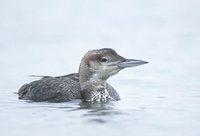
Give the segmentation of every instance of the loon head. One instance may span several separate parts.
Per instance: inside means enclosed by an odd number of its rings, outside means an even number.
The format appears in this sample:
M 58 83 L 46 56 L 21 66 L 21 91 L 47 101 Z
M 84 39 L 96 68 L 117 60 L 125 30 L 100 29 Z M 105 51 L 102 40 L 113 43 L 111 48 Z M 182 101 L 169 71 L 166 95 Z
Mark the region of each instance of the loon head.
M 97 92 L 101 92 L 100 93 L 104 92 L 105 98 L 106 100 L 107 95 L 109 95 L 105 88 L 106 86 L 106 80 L 113 75 L 114 75 L 124 68 L 133 67 L 148 63 L 148 62 L 140 60 L 131 59 L 127 59 L 117 54 L 113 49 L 107 48 L 102 48 L 104 49 L 91 50 L 86 53 L 83 57 L 79 68 L 79 79 L 82 92 L 84 95 L 85 99 L 88 99 L 88 101 L 93 101 L 93 98 Z

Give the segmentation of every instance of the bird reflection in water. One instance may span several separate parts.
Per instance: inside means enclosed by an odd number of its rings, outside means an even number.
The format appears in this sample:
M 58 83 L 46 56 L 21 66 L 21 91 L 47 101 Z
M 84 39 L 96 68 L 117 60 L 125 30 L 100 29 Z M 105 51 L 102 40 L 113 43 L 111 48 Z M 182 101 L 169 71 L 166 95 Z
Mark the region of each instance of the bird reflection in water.
M 86 118 L 87 122 L 92 123 L 90 122 L 102 124 L 112 121 L 112 119 L 113 117 L 125 114 L 120 111 L 119 111 L 115 108 L 115 104 L 117 103 L 111 102 L 101 103 L 97 103 L 81 102 L 79 105 L 81 106 L 76 110 L 84 110 L 88 111 L 82 116 Z

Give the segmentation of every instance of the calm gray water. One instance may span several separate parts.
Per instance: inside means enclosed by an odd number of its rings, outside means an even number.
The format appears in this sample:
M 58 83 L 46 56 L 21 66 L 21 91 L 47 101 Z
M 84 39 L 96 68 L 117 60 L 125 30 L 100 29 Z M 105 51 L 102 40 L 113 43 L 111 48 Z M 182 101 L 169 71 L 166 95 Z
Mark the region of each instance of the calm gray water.
M 172 0 L 165 1 L 159 0 L 142 0 L 138 1 L 134 0 L 103 0 L 99 1 L 87 0 L 86 1 L 80 0 L 31 0 L 27 1 L 21 0 L 0 0 L 0 113 L 0 135 L 5 136 L 25 136 L 46 135 L 51 136 L 55 135 L 86 136 L 91 135 L 102 136 L 102 135 L 127 136 L 200 136 L 200 65 L 199 61 L 200 57 L 200 12 L 198 0 L 182 0 L 184 1 Z M 117 102 L 112 102 L 104 104 L 86 104 L 79 101 L 75 101 L 63 103 L 40 103 L 18 100 L 16 93 L 21 85 L 37 79 L 28 75 L 47 75 L 58 76 L 78 71 L 78 67 L 82 56 L 89 50 L 104 47 L 109 47 L 114 49 L 124 57 L 149 61 L 149 64 L 134 68 L 126 69 L 109 79 L 109 83 L 119 92 L 122 100 Z

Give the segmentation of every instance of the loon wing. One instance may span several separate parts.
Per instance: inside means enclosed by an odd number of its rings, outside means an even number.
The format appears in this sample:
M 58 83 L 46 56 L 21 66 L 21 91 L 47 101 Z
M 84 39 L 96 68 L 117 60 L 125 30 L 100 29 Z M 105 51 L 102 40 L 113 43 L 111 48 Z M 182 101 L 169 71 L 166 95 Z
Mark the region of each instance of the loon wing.
M 31 100 L 36 101 L 41 101 L 58 102 L 69 101 L 73 99 L 81 99 L 80 88 L 79 82 L 69 77 L 71 76 L 65 75 L 67 76 L 55 77 L 45 77 L 27 84 L 23 85 L 18 91 L 19 99 Z
M 53 76 L 49 76 L 37 75 L 29 75 L 29 77 L 35 77 L 44 78 L 48 78 Z

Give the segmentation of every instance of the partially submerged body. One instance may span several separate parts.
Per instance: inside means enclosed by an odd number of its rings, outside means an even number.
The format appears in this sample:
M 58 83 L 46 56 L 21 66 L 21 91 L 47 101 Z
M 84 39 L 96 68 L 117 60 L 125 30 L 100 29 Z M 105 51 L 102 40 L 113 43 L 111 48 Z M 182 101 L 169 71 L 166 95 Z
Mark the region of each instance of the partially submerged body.
M 19 99 L 30 100 L 39 102 L 41 101 L 58 102 L 62 102 L 69 101 L 75 99 L 81 99 L 88 102 L 105 102 L 109 101 L 120 100 L 120 98 L 118 94 L 111 85 L 109 85 L 106 81 L 108 78 L 117 73 L 121 70 L 128 67 L 133 67 L 147 63 L 147 62 L 139 60 L 127 59 L 119 55 L 112 49 L 104 48 L 105 49 L 94 50 L 88 51 L 83 57 L 81 61 L 79 69 L 79 73 L 70 74 L 65 76 L 55 77 L 46 76 L 39 80 L 34 81 L 30 83 L 24 85 L 18 90 Z
M 81 90 L 79 80 L 79 75 L 78 73 L 75 73 L 64 76 L 56 77 L 44 76 L 42 79 L 34 81 L 28 84 L 24 84 L 19 90 L 18 95 L 19 93 L 19 99 L 30 100 L 38 102 L 44 101 L 53 102 L 63 102 L 70 101 L 74 99 L 83 99 L 81 92 Z M 115 91 L 113 87 L 107 83 L 106 86 L 106 88 L 110 96 L 115 100 L 120 100 L 119 94 Z

